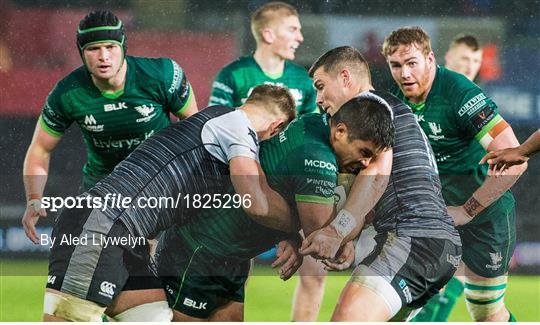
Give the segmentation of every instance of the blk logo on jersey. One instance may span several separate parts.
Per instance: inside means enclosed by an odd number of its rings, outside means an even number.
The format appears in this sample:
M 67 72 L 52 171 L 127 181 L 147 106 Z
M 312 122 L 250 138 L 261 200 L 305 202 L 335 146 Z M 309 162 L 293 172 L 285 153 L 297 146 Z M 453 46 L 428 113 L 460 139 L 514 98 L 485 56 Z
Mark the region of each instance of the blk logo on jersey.
M 92 115 L 86 115 L 84 119 L 84 124 L 81 124 L 82 127 L 89 131 L 94 132 L 102 132 L 104 128 L 104 125 L 97 125 L 97 122 L 94 116 Z
M 126 109 L 128 108 L 126 103 L 124 102 L 119 102 L 121 103 L 105 104 L 104 107 L 104 111 L 107 112 L 115 111 L 119 110 Z
M 206 310 L 206 308 L 207 302 L 201 302 L 197 303 L 197 302 L 191 299 L 187 298 L 185 298 L 183 302 L 183 304 L 189 307 L 200 310 Z

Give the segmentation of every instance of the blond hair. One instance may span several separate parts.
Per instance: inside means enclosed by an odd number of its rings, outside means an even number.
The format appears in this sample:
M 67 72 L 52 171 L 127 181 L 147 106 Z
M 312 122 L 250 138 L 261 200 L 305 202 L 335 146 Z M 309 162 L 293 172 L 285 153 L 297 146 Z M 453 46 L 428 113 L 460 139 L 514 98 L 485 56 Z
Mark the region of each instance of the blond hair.
M 429 55 L 432 51 L 429 35 L 421 28 L 417 26 L 410 27 L 403 27 L 393 31 L 386 37 L 383 43 L 382 50 L 382 54 L 386 57 L 390 56 L 397 50 L 400 45 L 415 45 L 425 56 Z
M 286 125 L 296 117 L 296 106 L 293 98 L 289 91 L 285 88 L 280 86 L 268 84 L 255 86 L 251 92 L 245 103 L 246 104 L 250 104 L 259 105 L 264 108 L 268 112 L 277 115 L 282 115 L 286 120 Z
M 275 2 L 269 2 L 265 4 L 256 10 L 251 17 L 251 30 L 254 37 L 258 44 L 262 39 L 262 30 L 267 27 L 270 23 L 277 18 L 293 16 L 299 17 L 297 10 L 292 6 L 286 3 L 277 1 Z

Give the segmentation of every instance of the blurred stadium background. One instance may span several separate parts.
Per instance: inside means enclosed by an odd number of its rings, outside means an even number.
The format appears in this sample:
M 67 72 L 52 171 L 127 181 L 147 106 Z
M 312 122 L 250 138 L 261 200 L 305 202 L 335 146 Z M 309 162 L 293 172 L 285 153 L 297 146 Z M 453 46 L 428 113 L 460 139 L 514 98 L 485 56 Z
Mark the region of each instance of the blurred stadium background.
M 47 94 L 58 80 L 82 63 L 75 45 L 75 32 L 78 22 L 89 10 L 103 8 L 113 10 L 126 23 L 129 55 L 166 56 L 175 59 L 184 69 L 193 86 L 200 107 L 204 107 L 208 101 L 212 79 L 223 65 L 255 48 L 249 29 L 249 17 L 251 12 L 265 2 L 260 0 L 177 0 L 173 1 L 131 0 L 108 1 L 104 0 L 0 0 L 0 127 L 3 131 L 0 135 L 0 321 L 35 321 L 40 319 L 42 294 L 45 281 L 47 248 L 33 245 L 27 240 L 20 225 L 25 203 L 21 169 L 26 150 L 31 140 L 34 126 Z M 382 39 L 392 30 L 403 25 L 420 25 L 429 32 L 439 64 L 444 64 L 444 53 L 453 37 L 463 32 L 477 35 L 484 46 L 484 59 L 478 82 L 497 102 L 504 117 L 510 121 L 521 142 L 540 126 L 540 0 L 470 0 L 449 1 L 443 0 L 391 1 L 361 0 L 313 0 L 309 1 L 287 1 L 297 7 L 300 14 L 305 41 L 297 52 L 297 62 L 308 67 L 319 55 L 336 46 L 350 44 L 361 50 L 370 63 L 376 88 L 390 89 L 393 84 L 380 50 Z M 517 202 L 518 243 L 514 256 L 507 302 L 520 321 L 540 321 L 540 157 L 530 161 L 528 170 L 513 189 Z M 63 196 L 76 194 L 81 178 L 81 168 L 86 159 L 84 144 L 77 128 L 73 126 L 64 137 L 52 157 L 50 178 L 45 192 L 47 196 Z M 248 321 L 288 321 L 294 283 L 281 283 L 278 277 L 259 276 L 249 283 L 246 313 Z M 320 320 L 328 320 L 334 303 L 346 277 L 332 276 Z M 55 213 L 49 213 L 49 218 L 40 222 L 39 232 L 50 232 Z M 451 320 L 467 321 L 465 308 L 462 303 Z M 261 265 L 255 275 L 264 275 L 271 271 Z

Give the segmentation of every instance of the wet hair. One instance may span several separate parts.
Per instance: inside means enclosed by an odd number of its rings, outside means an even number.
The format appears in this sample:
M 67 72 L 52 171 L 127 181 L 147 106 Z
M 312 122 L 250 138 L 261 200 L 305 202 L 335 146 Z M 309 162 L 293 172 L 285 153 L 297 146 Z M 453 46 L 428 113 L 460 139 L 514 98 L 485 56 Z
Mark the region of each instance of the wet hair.
M 127 49 L 127 45 L 124 26 L 120 19 L 110 11 L 97 10 L 89 13 L 79 23 L 77 31 L 76 40 L 77 45 L 82 57 L 82 53 L 86 47 L 92 44 L 108 42 L 118 44 L 123 49 L 124 57 Z
M 270 113 L 278 115 L 283 115 L 286 119 L 285 124 L 287 124 L 296 117 L 296 106 L 293 98 L 288 89 L 277 85 L 264 84 L 256 86 L 251 92 L 245 103 L 246 104 L 259 104 Z
M 383 150 L 392 147 L 394 140 L 395 129 L 391 114 L 389 110 L 385 105 L 378 101 L 373 99 L 362 97 L 354 97 L 343 105 L 331 118 L 332 125 L 336 125 L 341 122 L 346 125 L 348 132 L 348 140 L 352 141 L 356 140 L 371 141 L 375 144 L 377 150 Z
M 356 48 L 349 46 L 341 46 L 328 51 L 318 58 L 309 69 L 309 75 L 312 79 L 314 74 L 321 67 L 327 74 L 334 75 L 345 68 L 349 69 L 353 75 L 359 79 L 371 84 L 371 77 L 368 63 L 360 52 Z
M 429 35 L 420 27 L 416 26 L 408 27 L 403 27 L 393 31 L 386 37 L 383 43 L 382 49 L 382 53 L 385 58 L 391 55 L 397 50 L 400 45 L 415 45 L 425 56 L 429 55 L 432 51 Z
M 262 30 L 273 20 L 279 17 L 283 17 L 294 16 L 298 17 L 299 15 L 296 9 L 291 5 L 284 2 L 275 1 L 273 2 L 269 2 L 265 4 L 259 8 L 252 14 L 251 19 L 251 30 L 254 37 L 258 44 L 262 39 Z
M 450 44 L 448 49 L 451 49 L 457 46 L 462 44 L 466 46 L 472 50 L 474 52 L 480 50 L 480 46 L 478 41 L 476 37 L 468 34 L 461 34 L 457 36 L 456 36 Z

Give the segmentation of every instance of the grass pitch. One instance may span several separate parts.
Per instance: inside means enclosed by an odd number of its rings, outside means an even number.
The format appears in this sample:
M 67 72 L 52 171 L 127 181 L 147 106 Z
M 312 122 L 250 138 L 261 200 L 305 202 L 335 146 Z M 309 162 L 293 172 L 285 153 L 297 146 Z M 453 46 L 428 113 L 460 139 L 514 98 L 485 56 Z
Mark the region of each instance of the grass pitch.
M 41 320 L 43 292 L 46 280 L 47 261 L 18 261 L 2 260 L 0 264 L 0 321 L 37 321 Z M 275 271 L 263 266 L 257 266 L 248 283 L 246 297 L 246 321 L 290 321 L 292 295 L 298 279 L 294 277 L 290 280 L 285 282 L 279 279 Z M 510 276 L 506 299 L 507 305 L 516 316 L 519 321 L 540 321 L 540 276 Z M 326 292 L 319 316 L 319 321 L 328 321 L 330 317 L 341 290 L 348 279 L 347 275 L 334 275 L 327 278 Z M 450 317 L 450 321 L 470 321 L 463 299 L 461 299 Z

